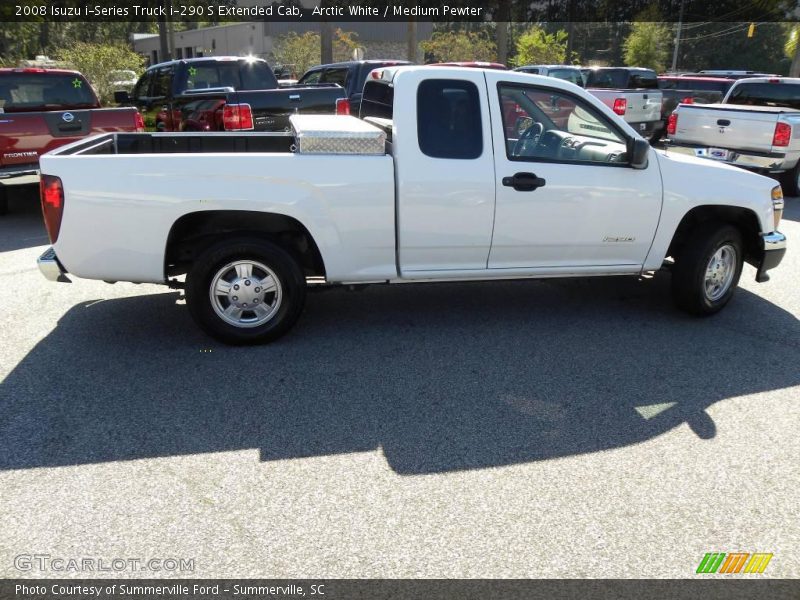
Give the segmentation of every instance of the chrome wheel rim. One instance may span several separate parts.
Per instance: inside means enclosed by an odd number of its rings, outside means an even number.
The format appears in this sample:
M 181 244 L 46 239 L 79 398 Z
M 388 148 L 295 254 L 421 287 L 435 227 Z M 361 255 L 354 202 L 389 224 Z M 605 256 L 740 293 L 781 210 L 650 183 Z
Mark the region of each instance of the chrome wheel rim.
M 718 249 L 710 259 L 705 272 L 704 290 L 707 299 L 712 302 L 716 301 L 723 297 L 731 286 L 735 274 L 737 263 L 737 251 L 731 244 L 725 244 Z
M 279 309 L 282 301 L 282 287 L 278 278 L 272 270 L 262 263 L 250 260 L 237 260 L 220 268 L 211 280 L 209 292 L 212 307 L 217 315 L 225 322 L 239 328 L 252 328 L 265 324 L 273 318 Z

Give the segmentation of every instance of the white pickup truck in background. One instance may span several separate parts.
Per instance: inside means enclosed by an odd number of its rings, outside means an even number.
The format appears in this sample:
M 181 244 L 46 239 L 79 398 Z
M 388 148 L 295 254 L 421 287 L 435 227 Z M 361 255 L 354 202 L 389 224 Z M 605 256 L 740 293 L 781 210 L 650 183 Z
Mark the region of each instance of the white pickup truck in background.
M 663 94 L 659 89 L 657 74 L 651 69 L 628 67 L 601 67 L 597 68 L 583 69 L 586 89 L 600 99 L 642 136 L 653 141 L 660 139 L 664 129 L 661 113 Z
M 784 191 L 791 196 L 800 195 L 800 79 L 777 77 L 743 78 L 734 83 L 720 104 L 709 105 L 679 104 L 668 120 L 667 133 L 670 140 L 670 148 L 674 151 L 738 166 L 761 173 L 779 175 Z
M 43 215 L 53 246 L 39 258 L 39 268 L 48 279 L 68 282 L 67 273 L 98 280 L 168 283 L 185 289 L 188 308 L 200 327 L 226 343 L 268 342 L 285 333 L 302 313 L 307 285 L 381 283 L 640 274 L 659 269 L 672 256 L 672 289 L 676 305 L 692 314 L 707 315 L 721 310 L 733 296 L 745 260 L 754 265 L 760 282 L 785 254 L 786 239 L 777 229 L 783 205 L 780 187 L 773 180 L 728 166 L 655 150 L 613 111 L 588 92 L 558 79 L 499 70 L 409 66 L 373 71 L 364 88 L 360 117 L 293 115 L 293 133 L 154 133 L 101 135 L 41 157 Z

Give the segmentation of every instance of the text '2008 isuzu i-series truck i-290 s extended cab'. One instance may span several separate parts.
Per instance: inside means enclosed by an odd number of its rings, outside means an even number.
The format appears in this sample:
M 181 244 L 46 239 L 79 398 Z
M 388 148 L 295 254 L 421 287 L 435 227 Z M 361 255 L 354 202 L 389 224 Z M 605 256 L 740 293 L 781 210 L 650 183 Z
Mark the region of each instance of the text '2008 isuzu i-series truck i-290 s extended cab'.
M 756 266 L 759 282 L 781 261 L 787 240 L 777 229 L 783 206 L 781 189 L 771 179 L 728 166 L 655 150 L 608 107 L 581 88 L 558 79 L 494 70 L 410 66 L 373 71 L 365 86 L 360 116 L 294 116 L 292 134 L 110 134 L 70 145 L 42 158 L 42 201 L 45 220 L 53 246 L 39 260 L 40 269 L 49 279 L 67 281 L 67 273 L 98 280 L 164 283 L 184 273 L 187 305 L 196 322 L 214 337 L 229 343 L 266 342 L 284 334 L 301 314 L 307 285 L 381 283 L 636 274 L 659 269 L 667 257 L 673 257 L 672 287 L 677 305 L 693 314 L 712 314 L 725 306 L 736 288 L 744 260 Z

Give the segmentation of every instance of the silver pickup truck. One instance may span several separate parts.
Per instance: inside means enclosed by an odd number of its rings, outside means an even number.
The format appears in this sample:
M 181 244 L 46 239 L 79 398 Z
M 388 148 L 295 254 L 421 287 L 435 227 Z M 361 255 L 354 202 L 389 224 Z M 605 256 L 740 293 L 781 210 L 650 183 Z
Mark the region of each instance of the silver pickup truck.
M 658 140 L 663 132 L 663 123 L 661 119 L 661 108 L 663 95 L 658 86 L 658 81 L 655 70 L 629 67 L 602 67 L 583 70 L 585 78 L 585 86 L 588 91 L 599 99 L 621 117 L 643 137 L 652 141 Z
M 721 104 L 709 105 L 679 104 L 668 120 L 667 132 L 673 151 L 739 166 L 759 173 L 779 175 L 784 191 L 789 195 L 800 195 L 800 78 L 759 77 L 738 80 L 730 89 Z

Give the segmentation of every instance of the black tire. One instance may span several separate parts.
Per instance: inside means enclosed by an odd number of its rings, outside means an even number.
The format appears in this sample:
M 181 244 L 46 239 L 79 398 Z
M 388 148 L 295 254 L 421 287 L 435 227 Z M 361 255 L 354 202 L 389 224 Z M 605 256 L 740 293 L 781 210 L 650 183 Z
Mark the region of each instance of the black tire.
M 302 269 L 291 255 L 277 245 L 263 239 L 249 237 L 229 239 L 211 246 L 197 258 L 187 274 L 185 293 L 187 305 L 194 320 L 207 333 L 222 342 L 235 345 L 268 343 L 277 339 L 289 331 L 301 314 L 305 302 L 306 284 Z M 244 284 L 251 285 L 250 279 L 241 278 L 237 275 L 231 280 L 230 288 L 235 282 L 248 297 L 237 298 L 232 290 L 228 295 L 216 294 L 213 301 L 210 290 L 212 283 L 222 277 L 224 286 L 229 283 L 221 271 L 237 261 L 252 261 L 252 287 L 245 289 Z M 262 292 L 260 309 L 274 303 L 274 314 L 265 322 L 258 324 L 259 315 L 253 310 L 258 299 L 254 293 L 265 272 L 261 267 L 265 267 L 277 281 L 276 291 L 264 296 Z M 248 318 L 254 323 L 234 325 L 216 311 L 234 306 L 234 311 L 241 311 L 242 319 Z M 249 301 L 252 308 L 244 309 L 230 298 Z
M 711 222 L 700 225 L 691 233 L 675 259 L 675 264 L 672 271 L 672 293 L 675 304 L 681 309 L 691 314 L 699 316 L 708 316 L 719 311 L 729 302 L 735 291 L 741 274 L 743 263 L 743 246 L 741 232 L 735 227 L 727 224 Z M 706 274 L 713 257 L 724 248 L 722 256 L 730 257 L 730 248 L 734 250 L 736 255 L 732 257 L 733 274 L 726 286 L 721 285 L 713 290 L 720 295 L 710 294 L 706 287 Z
M 0 216 L 6 215 L 8 212 L 8 194 L 7 190 L 4 186 L 0 185 Z
M 794 168 L 782 174 L 779 178 L 783 192 L 787 196 L 800 196 L 800 186 L 798 180 L 800 177 L 800 161 L 798 161 Z

